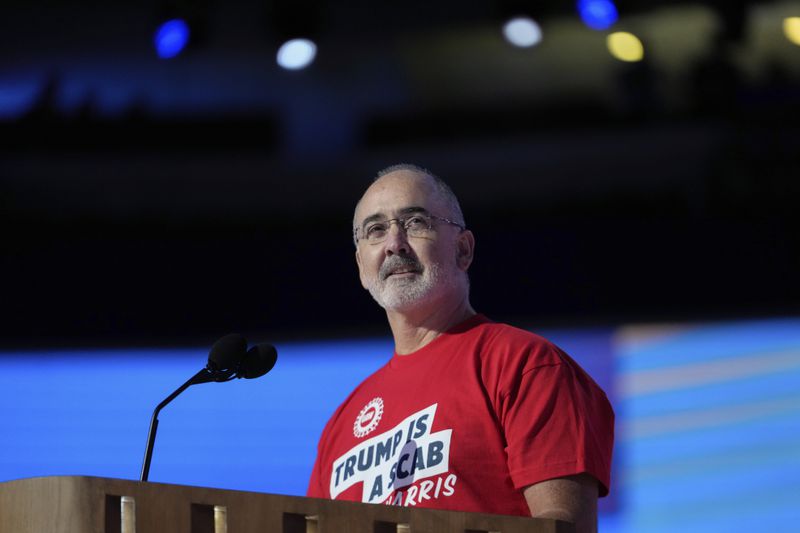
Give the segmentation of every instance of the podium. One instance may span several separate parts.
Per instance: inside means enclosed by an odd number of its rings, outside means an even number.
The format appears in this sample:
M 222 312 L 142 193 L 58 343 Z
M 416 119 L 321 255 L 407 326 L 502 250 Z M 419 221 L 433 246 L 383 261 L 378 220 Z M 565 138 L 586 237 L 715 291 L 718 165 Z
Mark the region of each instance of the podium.
M 380 505 L 166 484 L 81 476 L 55 476 L 17 480 L 0 483 L 0 533 L 495 533 L 574 533 L 572 524 L 554 520 Z

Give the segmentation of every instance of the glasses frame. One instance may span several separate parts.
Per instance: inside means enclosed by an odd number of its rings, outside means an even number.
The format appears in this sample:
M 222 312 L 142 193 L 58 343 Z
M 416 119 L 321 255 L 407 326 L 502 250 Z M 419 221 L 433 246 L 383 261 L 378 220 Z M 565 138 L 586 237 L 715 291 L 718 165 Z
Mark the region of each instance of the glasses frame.
M 362 240 L 370 244 L 379 244 L 388 238 L 388 228 L 390 228 L 392 223 L 397 223 L 398 227 L 408 236 L 406 222 L 414 217 L 421 217 L 430 219 L 428 226 L 429 232 L 433 227 L 433 221 L 439 221 L 458 227 L 462 232 L 466 229 L 463 225 L 446 218 L 428 213 L 418 212 L 414 212 L 403 216 L 379 221 L 388 225 L 387 230 L 387 236 L 380 240 L 370 243 L 366 238 L 359 238 L 358 234 L 359 230 L 363 231 L 365 226 L 362 225 L 353 229 L 353 238 L 356 245 Z

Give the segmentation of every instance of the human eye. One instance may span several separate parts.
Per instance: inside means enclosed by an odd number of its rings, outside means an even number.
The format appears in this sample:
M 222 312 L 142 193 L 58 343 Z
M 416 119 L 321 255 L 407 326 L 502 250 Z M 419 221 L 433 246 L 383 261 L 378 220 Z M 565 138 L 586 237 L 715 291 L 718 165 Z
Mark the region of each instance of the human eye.
M 364 229 L 364 234 L 367 239 L 370 240 L 382 238 L 386 234 L 387 228 L 387 222 L 372 222 L 374 223 L 367 224 Z
M 405 220 L 404 226 L 407 232 L 424 232 L 428 230 L 430 226 L 428 218 L 423 215 L 412 215 Z

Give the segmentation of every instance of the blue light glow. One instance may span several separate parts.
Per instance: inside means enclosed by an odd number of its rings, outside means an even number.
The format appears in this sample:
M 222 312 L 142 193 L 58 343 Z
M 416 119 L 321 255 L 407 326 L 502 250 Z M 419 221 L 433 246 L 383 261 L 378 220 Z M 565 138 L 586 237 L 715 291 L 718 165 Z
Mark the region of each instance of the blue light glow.
M 542 41 L 542 32 L 540 26 L 533 20 L 527 17 L 517 17 L 508 21 L 503 28 L 503 34 L 507 41 L 513 45 L 519 47 L 531 47 Z
M 577 7 L 580 15 L 584 23 L 590 28 L 596 30 L 605 30 L 611 27 L 618 19 L 618 12 L 616 7 L 612 0 L 578 0 Z
M 189 27 L 185 21 L 181 19 L 173 19 L 163 23 L 157 30 L 154 38 L 154 42 L 158 56 L 163 59 L 167 59 L 177 56 L 185 47 L 189 41 L 190 33 Z
M 313 41 L 306 39 L 292 39 L 281 46 L 277 54 L 277 62 L 282 68 L 290 70 L 297 70 L 305 68 L 312 63 L 316 55 L 317 47 Z
M 17 80 L 5 79 L 0 82 L 0 120 L 13 119 L 19 118 L 32 109 L 41 90 L 41 81 L 32 79 Z

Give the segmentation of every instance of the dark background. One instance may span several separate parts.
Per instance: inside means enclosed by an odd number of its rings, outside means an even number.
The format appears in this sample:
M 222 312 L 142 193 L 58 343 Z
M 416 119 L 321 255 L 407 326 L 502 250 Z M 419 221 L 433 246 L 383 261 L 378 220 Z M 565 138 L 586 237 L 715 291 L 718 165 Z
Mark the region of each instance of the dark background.
M 800 13 L 793 2 L 617 2 L 622 18 L 613 28 L 636 32 L 645 42 L 646 62 L 626 65 L 605 51 L 605 33 L 583 27 L 571 2 L 532 2 L 545 37 L 532 49 L 515 49 L 502 40 L 500 23 L 523 6 L 514 2 L 270 2 L 5 2 L 0 19 L 0 219 L 2 225 L 0 342 L 7 346 L 206 343 L 230 331 L 275 338 L 337 337 L 386 332 L 384 315 L 358 283 L 350 235 L 353 205 L 379 168 L 409 161 L 429 168 L 453 185 L 478 242 L 472 275 L 473 306 L 494 318 L 545 326 L 780 315 L 798 312 L 798 195 L 800 172 L 800 48 L 781 35 L 781 17 Z M 151 37 L 162 16 L 187 15 L 194 35 L 189 49 L 172 60 L 157 59 Z M 299 31 L 315 37 L 320 52 L 310 68 L 292 73 L 274 65 L 276 45 Z

